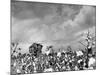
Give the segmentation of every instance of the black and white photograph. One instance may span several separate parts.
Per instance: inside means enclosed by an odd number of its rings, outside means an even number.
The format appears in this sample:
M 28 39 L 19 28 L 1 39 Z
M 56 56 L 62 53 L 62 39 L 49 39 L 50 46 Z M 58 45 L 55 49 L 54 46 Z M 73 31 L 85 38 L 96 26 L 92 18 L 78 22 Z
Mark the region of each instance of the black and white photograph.
M 60 72 L 79 71 L 92 70 L 96 70 L 96 6 L 94 5 L 77 4 L 61 3 L 40 2 L 32 1 L 23 1 L 11 0 L 11 23 L 10 27 L 11 35 L 11 39 L 10 44 L 11 42 L 10 53 L 10 70 L 11 75 L 17 75 L 32 74 L 43 73 Z

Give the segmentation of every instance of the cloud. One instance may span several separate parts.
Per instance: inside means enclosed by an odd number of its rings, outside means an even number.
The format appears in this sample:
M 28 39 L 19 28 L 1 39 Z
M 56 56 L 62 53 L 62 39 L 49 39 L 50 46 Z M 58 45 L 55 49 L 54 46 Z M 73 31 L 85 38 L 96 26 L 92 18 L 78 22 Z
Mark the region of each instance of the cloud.
M 61 45 L 66 45 L 71 44 L 80 38 L 79 35 L 75 35 L 82 31 L 87 30 L 89 28 L 93 28 L 91 27 L 95 26 L 95 7 L 90 6 L 86 6 L 70 5 L 62 5 L 62 6 L 58 4 L 59 5 L 49 4 L 43 4 L 39 3 L 27 4 L 22 3 L 18 5 L 15 5 L 17 9 L 12 10 L 13 13 L 14 11 L 14 15 L 12 15 L 12 40 L 16 42 L 27 42 L 31 43 L 35 41 L 44 42 L 42 43 L 47 43 L 60 46 Z M 22 6 L 25 5 L 24 7 Z M 62 8 L 59 8 L 60 7 Z M 57 11 L 58 10 L 60 11 Z
M 53 14 L 54 14 L 56 10 L 55 9 L 56 6 L 53 4 L 52 5 L 47 3 L 48 4 L 37 2 L 24 2 L 20 1 L 22 2 L 18 1 L 14 1 L 11 3 L 12 7 L 12 16 L 13 16 L 22 20 L 23 19 L 38 18 L 36 17 L 41 18 L 43 19 L 46 15 Z
M 83 28 L 88 28 L 94 26 L 96 21 L 95 22 L 96 18 L 96 11 L 95 7 L 89 6 L 83 6 L 83 7 L 80 11 L 78 15 L 76 16 L 75 21 L 75 22 Z
M 73 20 L 71 19 L 64 21 L 61 25 L 60 23 L 60 28 L 58 32 L 56 32 L 57 35 L 55 36 L 60 38 L 59 39 L 55 41 L 58 43 L 58 41 L 60 45 L 60 43 L 63 44 L 69 43 L 69 44 L 73 42 L 74 40 L 74 43 L 76 39 L 77 40 L 81 38 L 81 36 L 80 38 L 81 34 L 76 36 L 75 34 L 80 33 L 82 33 L 82 31 L 87 30 L 95 26 L 96 25 L 95 22 L 95 16 L 96 18 L 95 13 L 95 7 L 89 6 L 83 6 L 80 11 L 75 17 Z M 91 29 L 94 31 L 95 31 L 95 29 Z M 77 44 L 77 41 L 76 42 Z
M 27 41 L 27 43 L 29 39 L 35 34 L 36 37 L 38 34 L 39 33 L 38 29 L 39 31 L 38 26 L 40 24 L 40 20 L 38 19 L 27 19 L 29 20 L 18 21 L 15 23 L 14 24 L 12 23 L 13 24 L 12 27 L 12 41 L 21 42 Z M 37 35 L 36 34 L 37 32 Z

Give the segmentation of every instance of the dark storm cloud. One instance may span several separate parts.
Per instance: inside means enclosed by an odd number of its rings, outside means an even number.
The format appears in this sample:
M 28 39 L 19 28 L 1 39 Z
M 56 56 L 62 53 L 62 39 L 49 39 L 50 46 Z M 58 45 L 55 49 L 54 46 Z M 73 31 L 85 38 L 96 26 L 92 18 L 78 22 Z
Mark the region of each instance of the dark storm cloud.
M 78 34 L 80 32 L 88 29 L 89 28 L 93 28 L 91 27 L 95 26 L 95 7 L 90 6 L 72 5 L 68 5 L 54 4 L 38 3 L 32 2 L 34 3 L 18 2 L 12 2 L 12 40 L 18 42 L 31 42 L 35 41 L 48 42 L 54 44 L 67 44 L 72 42 L 78 39 L 78 37 L 80 38 Z

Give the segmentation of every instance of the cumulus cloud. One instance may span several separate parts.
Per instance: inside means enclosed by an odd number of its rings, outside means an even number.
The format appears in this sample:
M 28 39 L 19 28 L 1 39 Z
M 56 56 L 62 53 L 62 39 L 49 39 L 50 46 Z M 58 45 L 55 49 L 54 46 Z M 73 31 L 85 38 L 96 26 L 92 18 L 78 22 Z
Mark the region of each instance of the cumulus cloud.
M 79 32 L 86 30 L 89 28 L 93 28 L 91 27 L 95 26 L 95 7 L 91 6 L 72 5 L 68 5 L 52 4 L 48 4 L 36 3 L 34 2 L 33 4 L 27 3 L 23 4 L 23 1 L 21 4 L 17 3 L 11 7 L 14 7 L 12 11 L 14 14 L 12 16 L 12 41 L 17 42 L 26 42 L 31 43 L 35 41 L 44 42 L 42 43 L 47 43 L 60 46 L 61 45 L 66 45 L 74 43 L 80 38 Z M 22 5 L 25 5 L 23 8 Z M 17 8 L 15 11 L 15 7 Z
M 94 26 L 96 21 L 95 22 L 96 18 L 96 11 L 95 7 L 89 6 L 83 6 L 83 7 L 80 11 L 78 15 L 76 16 L 75 21 L 75 22 L 81 26 L 83 27 L 81 28 L 85 28 Z
M 28 39 L 30 39 L 35 33 L 35 36 L 38 30 L 37 26 L 39 25 L 39 19 L 33 19 L 35 20 L 31 19 L 27 19 L 29 20 L 18 21 L 15 23 L 11 23 L 13 24 L 12 27 L 12 40 L 18 42 L 22 42 L 27 41 L 28 43 Z M 33 25 L 34 25 L 34 26 L 33 27 Z

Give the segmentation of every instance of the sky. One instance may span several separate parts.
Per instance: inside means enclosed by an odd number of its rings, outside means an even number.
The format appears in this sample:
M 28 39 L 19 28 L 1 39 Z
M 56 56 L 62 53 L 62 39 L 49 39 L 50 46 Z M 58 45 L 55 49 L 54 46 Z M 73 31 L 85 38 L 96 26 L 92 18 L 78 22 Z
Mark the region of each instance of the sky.
M 11 27 L 12 33 L 12 42 L 19 42 L 24 44 L 27 43 L 39 42 L 48 45 L 53 45 L 58 47 L 62 46 L 73 45 L 73 47 L 75 47 L 77 42 L 78 41 L 82 38 L 81 33 L 86 32 L 87 32 L 88 29 L 92 29 L 90 30 L 95 31 L 96 21 L 96 7 L 94 6 L 82 5 L 64 4 L 45 3 L 36 2 L 32 2 L 16 1 L 12 1 L 11 6 L 11 17 L 12 25 L 11 23 L 12 29 Z

